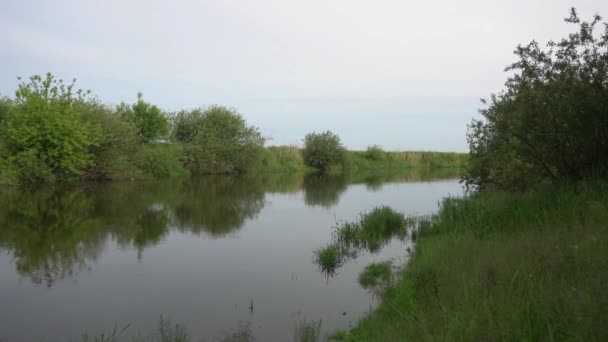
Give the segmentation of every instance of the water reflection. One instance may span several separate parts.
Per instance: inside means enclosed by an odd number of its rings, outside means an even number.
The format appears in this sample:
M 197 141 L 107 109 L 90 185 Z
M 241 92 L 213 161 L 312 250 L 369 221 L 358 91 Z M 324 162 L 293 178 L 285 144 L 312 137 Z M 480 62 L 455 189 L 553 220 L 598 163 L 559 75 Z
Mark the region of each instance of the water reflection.
M 348 183 L 346 175 L 335 175 L 313 174 L 304 178 L 305 198 L 305 203 L 309 206 L 320 206 L 325 208 L 329 208 L 337 204 L 341 194 L 347 189 Z
M 120 247 L 137 249 L 139 259 L 143 258 L 145 249 L 158 244 L 173 230 L 216 238 L 220 238 L 234 233 L 248 221 L 255 218 L 265 206 L 267 193 L 304 191 L 305 203 L 309 206 L 318 206 L 329 208 L 336 205 L 349 184 L 362 183 L 373 189 L 379 189 L 383 183 L 390 181 L 420 181 L 432 176 L 428 173 L 420 173 L 344 176 L 324 176 L 320 175 L 298 176 L 234 178 L 228 177 L 212 177 L 174 182 L 146 183 L 139 182 L 94 184 L 79 187 L 53 188 L 43 188 L 30 191 L 19 189 L 3 189 L 0 193 L 0 248 L 12 256 L 17 272 L 37 284 L 43 284 L 50 287 L 59 280 L 74 277 L 80 272 L 88 269 L 104 251 L 108 241 L 115 241 Z M 453 178 L 456 173 L 443 172 L 440 177 Z

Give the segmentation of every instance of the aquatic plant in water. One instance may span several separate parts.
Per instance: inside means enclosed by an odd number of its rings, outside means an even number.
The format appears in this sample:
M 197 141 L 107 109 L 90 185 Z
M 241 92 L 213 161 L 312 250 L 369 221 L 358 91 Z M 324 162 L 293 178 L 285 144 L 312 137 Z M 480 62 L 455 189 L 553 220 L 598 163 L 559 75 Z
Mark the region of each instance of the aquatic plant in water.
M 359 276 L 358 281 L 361 286 L 366 289 L 373 289 L 388 283 L 390 279 L 392 272 L 392 261 L 386 261 L 377 263 L 373 263 L 367 266 L 364 270 Z
M 295 327 L 294 342 L 315 342 L 319 341 L 321 330 L 322 320 L 314 321 L 304 319 L 297 323 Z

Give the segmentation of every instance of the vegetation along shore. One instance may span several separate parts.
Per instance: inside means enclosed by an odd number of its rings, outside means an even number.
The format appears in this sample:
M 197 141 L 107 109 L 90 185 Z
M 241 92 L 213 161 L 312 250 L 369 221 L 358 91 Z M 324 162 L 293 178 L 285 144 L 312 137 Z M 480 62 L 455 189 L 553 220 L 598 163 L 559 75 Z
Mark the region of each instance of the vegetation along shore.
M 382 303 L 351 328 L 320 336 L 322 321 L 304 319 L 294 328 L 293 341 L 337 340 L 342 341 L 563 341 L 608 341 L 608 90 L 608 25 L 598 16 L 584 22 L 573 9 L 565 21 L 577 28 L 563 39 L 543 45 L 535 41 L 517 47 L 505 89 L 484 102 L 481 119 L 472 121 L 468 129 L 469 154 L 422 152 L 388 152 L 375 145 L 364 151 L 347 151 L 336 134 L 330 131 L 305 135 L 302 146 L 265 146 L 266 138 L 234 110 L 219 106 L 168 114 L 143 99 L 141 93 L 135 103 L 108 107 L 86 93 L 49 75 L 33 77 L 19 85 L 15 98 L 0 101 L 0 168 L 3 182 L 14 184 L 52 183 L 74 180 L 153 178 L 222 174 L 323 172 L 323 177 L 300 177 L 275 185 L 273 189 L 304 189 L 307 204 L 332 207 L 348 180 L 374 186 L 374 176 L 345 176 L 351 170 L 362 175 L 369 170 L 461 168 L 465 196 L 443 198 L 435 215 L 407 216 L 388 206 L 376 206 L 352 221 L 338 221 L 329 242 L 310 252 L 315 263 L 328 279 L 360 253 L 374 254 L 394 240 L 408 241 L 408 263 L 396 266 L 393 259 L 370 263 L 358 278 L 360 285 L 378 295 Z M 165 216 L 176 221 L 195 221 L 202 205 L 190 207 L 192 200 L 179 197 L 183 192 L 173 189 L 174 204 L 157 210 L 172 210 L 177 214 Z M 189 341 L 186 328 L 160 319 L 158 336 L 138 336 L 136 340 Z M 248 208 L 237 222 L 215 231 L 216 235 L 226 234 L 260 211 L 261 191 L 247 191 L 253 195 L 252 205 L 235 205 L 229 197 L 227 208 Z M 229 335 L 221 341 L 253 341 L 254 335 L 246 327 Z M 31 248 L 31 241 L 7 233 L 17 247 Z M 120 331 L 91 339 L 111 342 L 119 339 Z M 332 187 L 325 178 L 337 174 L 346 177 Z M 10 213 L 29 208 L 14 200 L 14 208 L 2 208 Z M 134 232 L 123 239 L 148 242 Z M 218 209 L 209 211 L 223 217 L 238 217 Z M 206 179 L 206 187 L 220 187 L 221 183 Z M 167 233 L 163 226 L 149 240 Z M 199 199 L 207 205 L 216 205 L 220 201 Z M 255 186 L 254 182 L 244 182 L 243 189 Z M 424 171 L 415 179 L 425 179 Z
M 576 30 L 562 40 L 549 43 L 545 50 L 536 42 L 516 48 L 517 61 L 507 69 L 512 73 L 503 92 L 493 95 L 482 112 L 484 119 L 471 123 L 468 136 L 471 152 L 467 171 L 463 180 L 470 192 L 463 198 L 447 198 L 442 202 L 438 213 L 430 218 L 419 218 L 410 230 L 416 233 L 417 244 L 410 263 L 392 278 L 386 276 L 387 266 L 375 265 L 361 279 L 370 284 L 370 276 L 385 280 L 379 292 L 382 299 L 380 307 L 357 324 L 352 330 L 333 333 L 332 339 L 346 341 L 473 341 L 488 340 L 563 341 L 604 341 L 608 339 L 608 295 L 605 289 L 608 282 L 608 41 L 608 32 L 597 15 L 589 23 L 581 20 L 573 8 L 566 21 L 577 26 Z M 339 228 L 337 237 L 365 237 L 365 225 L 355 225 L 355 229 Z M 384 231 L 404 234 L 402 220 L 390 226 L 386 220 Z M 317 251 L 317 255 L 331 261 L 331 247 Z M 336 260 L 342 260 L 338 247 Z
M 258 128 L 247 124 L 243 116 L 234 109 L 218 106 L 169 113 L 145 101 L 141 92 L 133 104 L 122 103 L 114 107 L 103 104 L 89 92 L 76 88 L 75 81 L 67 83 L 48 73 L 45 77 L 36 75 L 19 84 L 14 98 L 0 98 L 0 182 L 14 184 L 52 183 L 79 180 L 98 180 L 178 177 L 188 175 L 305 172 L 317 171 L 340 172 L 371 170 L 394 170 L 417 167 L 432 168 L 465 166 L 467 154 L 427 152 L 387 152 L 375 144 L 364 151 L 347 151 L 336 134 L 330 132 L 312 133 L 305 136 L 303 148 L 295 146 L 265 146 L 267 141 Z

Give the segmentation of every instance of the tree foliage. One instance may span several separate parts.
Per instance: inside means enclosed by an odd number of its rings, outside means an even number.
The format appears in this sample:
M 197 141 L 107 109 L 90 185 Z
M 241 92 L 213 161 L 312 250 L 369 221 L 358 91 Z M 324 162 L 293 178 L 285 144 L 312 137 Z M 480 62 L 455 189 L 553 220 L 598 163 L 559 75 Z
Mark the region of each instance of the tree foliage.
M 137 129 L 138 135 L 146 142 L 153 142 L 167 138 L 169 131 L 169 121 L 166 115 L 156 106 L 144 101 L 141 91 L 137 96 L 137 102 L 130 106 L 124 103 L 120 104 L 117 108 L 117 111 L 125 121 L 132 123 Z
M 80 114 L 93 101 L 89 96 L 89 92 L 75 88 L 74 82 L 67 84 L 54 78 L 50 73 L 46 77 L 34 76 L 18 85 L 14 102 L 3 125 L 3 147 L 6 151 L 3 168 L 9 179 L 21 183 L 33 183 L 80 175 L 93 161 L 89 150 L 98 144 L 101 134 L 96 127 L 80 120 Z
M 386 159 L 388 155 L 380 145 L 370 145 L 372 146 L 368 146 L 364 154 L 365 158 L 369 160 L 376 161 L 380 161 Z
M 12 100 L 9 98 L 0 96 L 0 126 L 4 123 L 8 116 L 10 110 L 12 106 Z
M 544 49 L 535 41 L 523 46 L 518 46 L 515 52 L 518 60 L 507 68 L 512 75 L 505 84 L 506 90 L 492 95 L 485 108 L 480 110 L 483 119 L 473 121 L 469 127 L 468 136 L 471 158 L 468 172 L 464 180 L 470 189 L 498 188 L 509 189 L 524 189 L 543 180 L 562 181 L 577 180 L 593 175 L 608 176 L 608 24 L 604 23 L 601 32 L 601 17 L 596 15 L 591 22 L 581 21 L 573 8 L 566 22 L 577 25 L 579 29 L 558 42 L 550 41 Z
M 138 167 L 142 164 L 143 146 L 143 142 L 137 133 L 137 129 L 132 123 L 122 120 L 119 115 L 110 108 L 99 103 L 94 102 L 88 105 L 85 111 L 81 112 L 81 120 L 99 129 L 102 139 L 90 148 L 92 162 L 86 169 L 86 177 L 90 179 L 98 179 L 131 178 L 138 173 Z
M 248 125 L 242 116 L 234 110 L 219 106 L 213 106 L 205 110 L 199 109 L 188 112 L 180 112 L 177 116 L 175 122 L 175 136 L 178 141 L 185 143 L 184 156 L 184 162 L 186 166 L 194 174 L 225 173 L 242 173 L 249 169 L 257 157 L 260 150 L 264 146 L 265 139 L 256 127 Z
M 322 133 L 310 133 L 305 136 L 303 153 L 304 163 L 308 166 L 318 169 L 325 172 L 331 165 L 342 164 L 345 157 L 345 149 L 340 140 L 339 136 L 329 131 L 326 131 Z

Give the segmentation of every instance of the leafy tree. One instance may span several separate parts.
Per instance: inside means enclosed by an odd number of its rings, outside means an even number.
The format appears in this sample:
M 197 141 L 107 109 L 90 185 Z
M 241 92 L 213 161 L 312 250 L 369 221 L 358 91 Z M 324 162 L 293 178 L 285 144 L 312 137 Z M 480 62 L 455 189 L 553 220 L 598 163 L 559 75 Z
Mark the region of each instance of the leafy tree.
M 498 188 L 509 189 L 524 189 L 543 180 L 560 181 L 571 181 L 595 175 L 608 176 L 608 24 L 604 24 L 603 32 L 596 32 L 602 18 L 596 15 L 591 22 L 581 21 L 573 8 L 566 22 L 578 25 L 578 30 L 557 42 L 550 41 L 544 49 L 535 41 L 514 50 L 518 60 L 506 69 L 514 74 L 505 82 L 506 89 L 498 94 L 493 94 L 485 109 L 480 110 L 483 120 L 474 120 L 469 127 L 468 137 L 471 158 L 468 172 L 464 180 L 470 189 Z
M 188 171 L 184 167 L 181 161 L 183 150 L 182 146 L 178 144 L 156 144 L 144 146 L 144 150 L 143 159 L 140 164 L 140 169 L 146 174 L 158 178 L 164 178 L 179 177 L 187 175 Z
M 12 106 L 12 100 L 9 98 L 0 96 L 0 126 L 5 121 L 9 114 L 9 112 Z
M 213 106 L 205 110 L 200 109 L 189 112 L 183 112 L 178 114 L 175 125 L 176 129 L 175 135 L 177 140 L 186 143 L 184 154 L 185 165 L 195 174 L 224 173 L 241 173 L 247 171 L 256 159 L 265 142 L 264 138 L 256 127 L 248 126 L 242 115 L 233 110 L 220 106 Z
M 5 178 L 4 174 L 6 170 L 6 168 L 8 153 L 5 146 L 4 137 L 6 128 L 5 124 L 12 106 L 12 101 L 8 98 L 4 97 L 0 97 L 0 182 Z
M 201 109 L 196 109 L 191 111 L 187 111 L 183 110 L 177 113 L 178 114 L 174 117 L 173 126 L 173 135 L 176 141 L 184 143 L 191 143 L 196 135 L 201 129 L 204 121 L 205 111 Z
M 117 111 L 123 119 L 133 124 L 137 129 L 138 135 L 146 142 L 151 142 L 164 139 L 168 136 L 169 130 L 169 123 L 168 119 L 157 106 L 151 104 L 143 100 L 143 95 L 140 91 L 137 96 L 137 102 L 130 106 L 124 103 L 120 104 L 117 108 Z
M 329 131 L 321 133 L 311 133 L 307 134 L 304 140 L 303 158 L 306 165 L 316 168 L 322 171 L 326 171 L 331 165 L 342 164 L 345 157 L 345 149 L 340 140 L 339 136 Z
M 138 135 L 137 129 L 132 123 L 122 120 L 118 114 L 100 103 L 95 102 L 89 104 L 86 109 L 81 115 L 81 119 L 85 122 L 91 125 L 99 128 L 102 138 L 98 144 L 91 146 L 90 151 L 92 155 L 92 163 L 86 170 L 87 178 L 94 179 L 129 178 L 134 176 L 137 172 L 138 167 L 142 164 L 143 152 L 142 140 Z
M 30 78 L 28 82 L 23 82 L 18 85 L 14 102 L 3 128 L 3 146 L 8 156 L 5 158 L 3 168 L 11 180 L 22 183 L 32 183 L 53 180 L 66 177 L 80 176 L 83 170 L 92 164 L 92 156 L 88 151 L 100 141 L 100 134 L 96 127 L 80 120 L 80 114 L 90 102 L 89 92 L 74 89 L 75 80 L 69 85 L 60 80 L 55 79 L 50 73 L 43 77 L 37 75 Z

